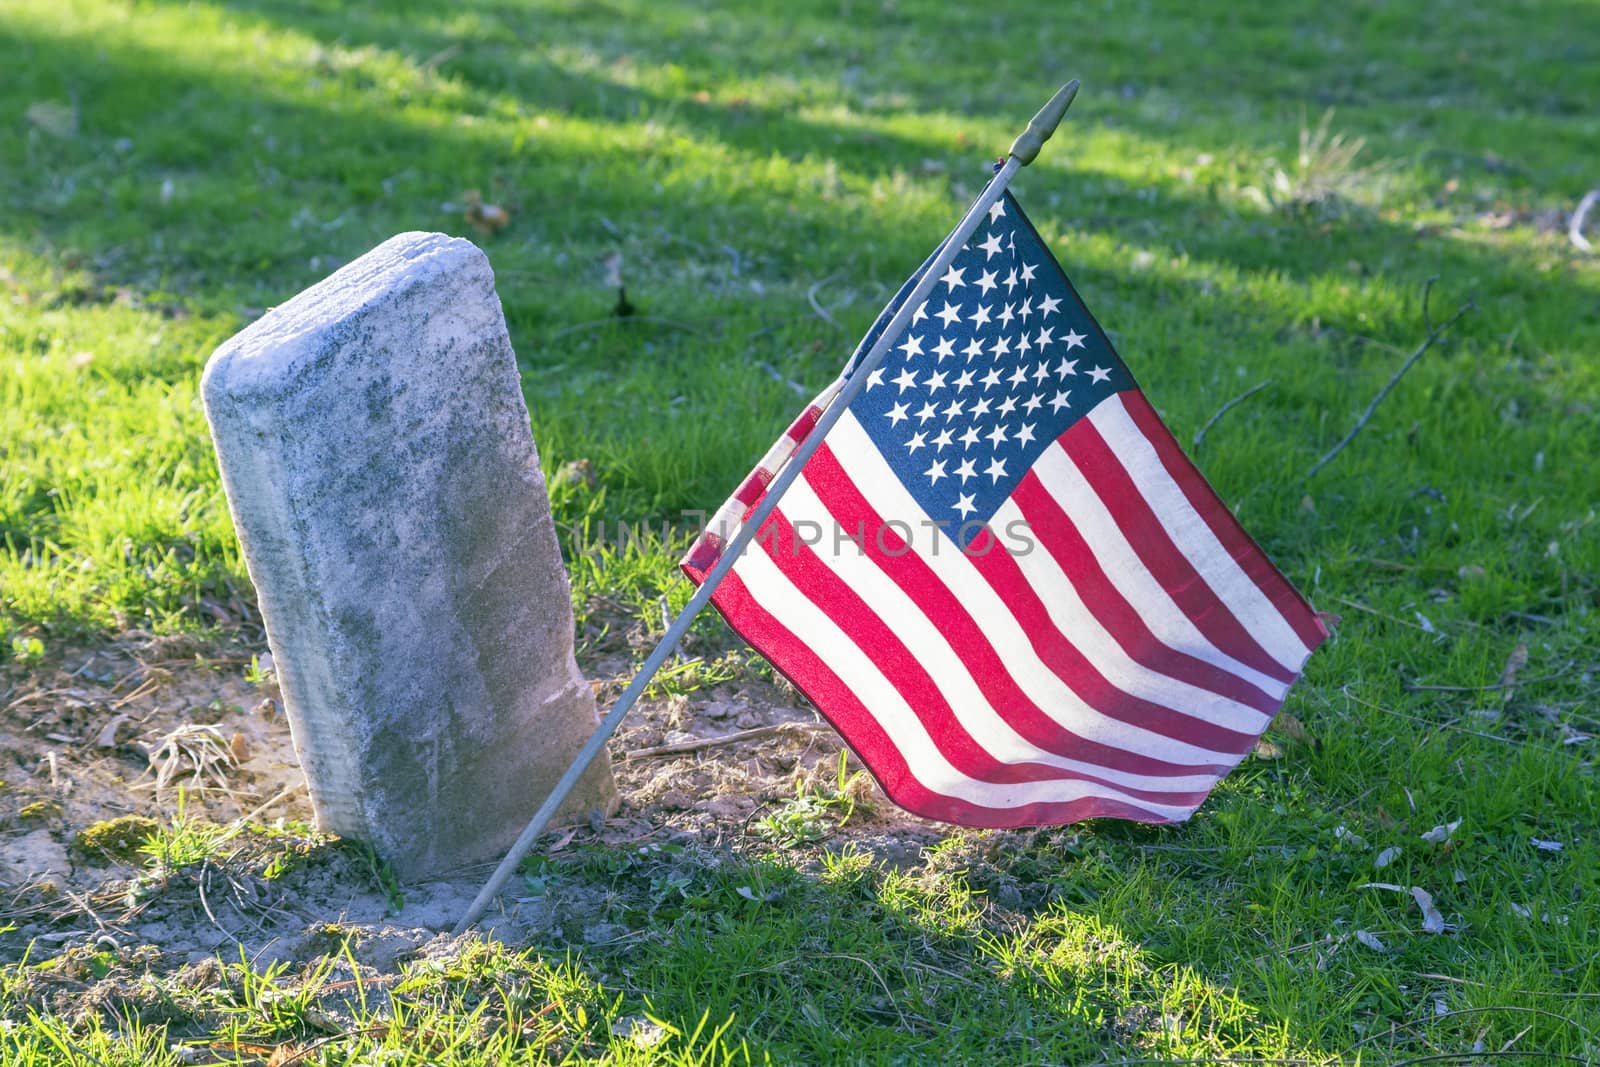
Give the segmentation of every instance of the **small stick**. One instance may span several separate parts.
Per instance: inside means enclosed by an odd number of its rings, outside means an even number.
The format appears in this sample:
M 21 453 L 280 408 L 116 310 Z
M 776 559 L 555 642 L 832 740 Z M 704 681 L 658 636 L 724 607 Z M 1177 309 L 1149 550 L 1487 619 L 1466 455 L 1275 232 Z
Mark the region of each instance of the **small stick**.
M 1266 379 L 1244 392 L 1224 403 L 1196 433 L 1193 438 L 1193 447 L 1198 449 L 1207 433 L 1217 421 L 1223 417 L 1232 408 L 1273 384 L 1272 379 Z
M 1423 296 L 1423 319 L 1428 332 L 1424 340 L 1393 375 L 1370 403 L 1353 428 L 1327 453 L 1312 467 L 1305 477 L 1307 481 L 1313 477 L 1343 450 L 1368 423 L 1377 408 L 1398 383 L 1401 378 L 1455 322 L 1470 310 L 1475 310 L 1475 304 L 1470 300 L 1464 304 L 1448 319 L 1437 327 L 1432 327 L 1428 307 L 1429 296 L 1436 277 L 1431 277 L 1425 284 Z
M 1583 234 L 1584 223 L 1589 212 L 1600 197 L 1600 187 L 1588 192 L 1581 200 L 1570 220 L 1568 230 L 1569 239 L 1573 246 L 1584 252 L 1593 251 L 1592 244 Z
M 827 732 L 829 728 L 818 724 L 791 722 L 754 728 L 724 735 L 638 749 L 625 753 L 622 759 L 631 760 L 694 752 L 708 748 L 741 743 L 786 733 L 796 732 L 810 734 Z
M 1571 664 L 1563 670 L 1535 678 L 1516 681 L 1508 683 L 1504 682 L 1492 684 L 1468 686 L 1453 685 L 1405 684 L 1402 689 L 1407 692 L 1481 692 L 1507 690 L 1557 679 L 1564 676 L 1570 668 Z
M 836 329 L 843 330 L 843 326 L 834 319 L 829 310 L 821 305 L 817 298 L 818 291 L 825 285 L 832 281 L 835 275 L 830 275 L 810 285 L 807 292 L 807 300 L 813 310 L 819 318 Z

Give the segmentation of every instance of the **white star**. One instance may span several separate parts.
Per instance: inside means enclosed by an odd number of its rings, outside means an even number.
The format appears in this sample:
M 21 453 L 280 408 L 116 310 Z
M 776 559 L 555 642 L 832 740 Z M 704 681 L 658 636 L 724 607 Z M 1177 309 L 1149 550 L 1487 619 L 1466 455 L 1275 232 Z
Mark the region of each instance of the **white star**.
M 963 279 L 964 268 L 958 269 L 952 265 L 941 279 L 948 287 L 949 292 L 967 283 Z
M 954 341 L 952 338 L 942 337 L 936 346 L 934 353 L 941 361 L 945 358 L 954 355 Z
M 991 232 L 987 240 L 981 243 L 980 247 L 986 252 L 986 261 L 1001 251 L 1001 242 L 998 232 Z
M 980 435 L 974 424 L 969 426 L 966 431 L 962 433 L 959 439 L 963 444 L 964 448 L 969 448 L 980 440 Z
M 1027 381 L 1027 375 L 1019 363 L 1009 380 L 1012 385 L 1026 385 Z
M 1034 394 L 1022 405 L 1031 416 L 1034 412 L 1039 408 L 1043 402 L 1042 394 Z
M 869 376 L 866 390 L 870 391 L 873 387 L 884 384 L 883 382 L 884 368 L 880 367 L 874 369 Z
M 992 446 L 998 449 L 1004 444 L 1007 438 L 1007 433 L 1004 424 L 996 424 L 987 436 Z
M 930 484 L 936 484 L 939 479 L 948 476 L 945 469 L 947 462 L 940 460 L 935 460 L 924 474 L 930 478 Z
M 976 308 L 971 317 L 971 322 L 975 330 L 990 323 L 991 319 L 991 312 L 988 306 L 979 304 Z
M 1111 374 L 1110 368 L 1096 367 L 1089 372 L 1093 384 L 1099 384 L 1108 380 Z
M 981 397 L 973 406 L 970 413 L 972 418 L 976 420 L 980 419 L 988 414 L 990 410 L 990 403 L 988 399 Z
M 1069 351 L 1075 348 L 1084 347 L 1083 343 L 1086 335 L 1079 334 L 1074 330 L 1069 328 L 1069 332 L 1063 340 L 1066 344 Z
M 1031 285 L 1037 266 L 1034 264 L 1024 264 L 1020 280 L 1026 285 Z
M 1055 396 L 1051 399 L 1050 404 L 1053 412 L 1058 413 L 1061 409 L 1070 405 L 1067 391 L 1058 391 Z
M 1040 363 L 1036 368 L 1032 376 L 1036 383 L 1042 383 L 1049 375 L 1049 369 L 1044 363 Z
M 929 391 L 930 395 L 946 385 L 946 372 L 939 371 L 930 375 L 925 384 Z
M 1042 327 L 1036 336 L 1036 343 L 1041 350 L 1054 340 L 1053 335 L 1053 328 L 1046 327 Z
M 908 335 L 907 339 L 902 345 L 898 346 L 899 350 L 905 352 L 907 361 L 918 355 L 923 354 L 921 337 L 916 335 Z
M 897 403 L 887 414 L 891 421 L 891 425 L 897 427 L 899 422 L 904 420 L 908 417 L 906 404 L 901 403 Z
M 969 478 L 976 476 L 976 471 L 974 461 L 970 459 L 965 459 L 958 467 L 954 473 L 960 478 L 963 486 Z
M 924 300 L 919 306 L 914 313 L 912 321 L 912 326 L 927 318 L 927 305 L 928 301 Z
M 984 351 L 982 344 L 975 336 L 964 349 L 964 353 L 969 361 L 976 356 L 982 355 Z
M 1004 461 L 995 457 L 984 472 L 990 476 L 993 484 L 1006 474 L 1005 465 Z
M 936 452 L 941 450 L 952 443 L 952 436 L 949 429 L 945 428 L 934 439 L 933 444 L 936 448 Z
M 974 502 L 974 498 L 972 494 L 960 494 L 958 500 L 953 506 L 956 510 L 960 511 L 963 519 L 976 510 L 976 506 Z M 999 206 L 998 201 L 995 206 Z
M 989 208 L 989 217 L 991 224 L 1005 215 L 1005 211 L 1003 201 L 998 199 Z
M 1071 375 L 1076 375 L 1076 370 L 1077 360 L 1068 360 L 1063 358 L 1054 371 L 1058 377 L 1065 377 Z
M 936 316 L 942 319 L 947 329 L 953 322 L 959 322 L 960 318 L 959 307 L 946 301 L 943 309 Z
M 1059 299 L 1047 295 L 1042 298 L 1040 309 L 1043 317 L 1047 319 L 1051 314 L 1056 312 L 1061 302 Z
M 1000 335 L 993 343 L 990 352 L 997 358 L 1010 354 L 1010 342 L 1004 335 Z
M 908 388 L 915 386 L 916 382 L 916 374 L 908 367 L 903 367 L 901 372 L 893 381 L 898 386 L 901 394 Z
M 981 288 L 985 297 L 992 289 L 996 288 L 996 281 L 994 272 L 985 270 L 975 284 Z
M 955 389 L 960 393 L 973 384 L 974 371 L 968 369 L 961 374 L 956 380 L 954 384 Z
M 1034 428 L 1033 424 L 1024 424 L 1019 428 L 1016 438 L 1016 442 L 1020 445 L 1026 445 L 1031 444 L 1034 440 Z
M 931 418 L 937 415 L 938 411 L 935 405 L 930 402 L 925 402 L 924 406 L 915 414 L 918 419 L 920 424 L 924 424 Z
M 989 371 L 982 379 L 985 389 L 991 388 L 1002 381 L 1002 376 L 999 370 L 992 366 Z
M 1014 304 L 1006 304 L 1000 315 L 998 320 L 1003 328 L 1008 327 L 1014 317 Z
M 1006 278 L 1003 280 L 1008 290 L 1008 294 L 1013 290 L 1018 281 L 1018 276 L 1016 271 L 1013 267 L 1009 272 Z
M 925 432 L 916 432 L 907 444 L 909 454 L 914 454 L 918 448 L 925 447 L 927 443 Z
M 1025 354 L 1031 351 L 1032 346 L 1027 334 L 1024 332 L 1019 334 L 1017 350 L 1019 354 Z
M 999 411 L 1002 417 L 1008 417 L 1016 410 L 1017 402 L 1014 397 L 1007 396 L 1000 406 Z
M 1031 297 L 1024 299 L 1019 310 L 1019 315 L 1024 324 L 1033 312 L 1033 309 Z
M 953 398 L 950 404 L 943 413 L 948 421 L 952 419 L 960 417 L 964 411 L 964 406 L 961 401 Z

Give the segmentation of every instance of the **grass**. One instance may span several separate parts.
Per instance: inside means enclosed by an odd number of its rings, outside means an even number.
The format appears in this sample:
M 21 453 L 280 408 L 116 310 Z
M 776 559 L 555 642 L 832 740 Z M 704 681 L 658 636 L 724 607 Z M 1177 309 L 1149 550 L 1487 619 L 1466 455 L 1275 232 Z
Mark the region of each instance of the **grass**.
M 832 376 L 878 307 L 953 221 L 993 156 L 1065 76 L 1086 82 L 1069 122 L 1018 185 L 1021 198 L 1181 440 L 1249 385 L 1275 381 L 1212 428 L 1196 458 L 1227 501 L 1316 605 L 1345 618 L 1290 702 L 1316 744 L 1281 739 L 1282 758 L 1247 763 L 1188 825 L 1162 831 L 1108 824 L 1038 835 L 956 835 L 912 871 L 894 872 L 811 846 L 691 866 L 672 906 L 648 906 L 661 857 L 594 856 L 555 877 L 616 887 L 629 947 L 483 949 L 412 973 L 347 1016 L 343 1036 L 221 1012 L 222 985 L 193 988 L 192 1025 L 28 1015 L 32 963 L 0 971 L 0 1059 L 20 1063 L 173 1061 L 160 1032 L 316 1041 L 322 1062 L 920 1062 L 1066 1062 L 1257 1057 L 1396 1063 L 1441 1053 L 1596 1055 L 1597 804 L 1591 765 L 1600 567 L 1592 457 L 1600 453 L 1600 266 L 1566 244 L 1565 217 L 1595 177 L 1600 66 L 1589 4 L 1111 5 L 786 4 L 560 3 L 0 2 L 0 654 L 33 661 L 128 628 L 227 632 L 231 599 L 248 594 L 195 392 L 205 355 L 247 320 L 399 230 L 462 231 L 469 190 L 512 213 L 505 230 L 479 239 L 494 262 L 547 472 L 584 459 L 595 476 L 553 483 L 584 632 L 620 614 L 650 627 L 686 597 L 659 526 L 720 503 L 802 400 Z M 1303 477 L 1423 335 L 1419 294 L 1433 275 L 1436 320 L 1468 298 L 1478 305 L 1406 378 L 1351 447 L 1310 483 Z M 1427 935 L 1413 899 L 1366 883 L 1425 887 L 1454 929 Z M 1412 690 L 1411 685 L 1492 686 L 1518 646 L 1529 650 L 1519 690 Z M 606 261 L 616 256 L 636 317 L 612 320 Z M 593 535 L 621 520 L 659 534 L 619 550 Z M 729 637 L 708 617 L 696 638 L 719 654 Z M 1447 846 L 1419 835 L 1461 819 Z

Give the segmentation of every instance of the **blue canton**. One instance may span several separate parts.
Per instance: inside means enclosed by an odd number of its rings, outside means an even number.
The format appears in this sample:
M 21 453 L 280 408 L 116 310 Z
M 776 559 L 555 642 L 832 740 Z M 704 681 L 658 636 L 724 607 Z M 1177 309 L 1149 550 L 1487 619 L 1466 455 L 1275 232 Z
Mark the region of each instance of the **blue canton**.
M 1006 192 L 950 266 L 849 407 L 903 484 L 932 520 L 949 522 L 948 530 L 964 549 L 1006 500 L 1043 451 L 1072 424 L 1112 393 L 1137 387 L 1015 200 Z M 870 345 L 922 274 L 919 270 L 884 311 L 858 352 Z

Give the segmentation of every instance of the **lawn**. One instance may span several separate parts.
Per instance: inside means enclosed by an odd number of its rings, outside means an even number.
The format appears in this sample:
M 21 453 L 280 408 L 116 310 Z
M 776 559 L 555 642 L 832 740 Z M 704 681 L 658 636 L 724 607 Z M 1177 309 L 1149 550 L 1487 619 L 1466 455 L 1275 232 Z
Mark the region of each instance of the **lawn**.
M 295 998 L 329 976 L 265 974 L 234 957 L 213 972 L 42 945 L 0 970 L 0 1056 L 7 1064 L 212 1062 L 187 1048 L 238 1038 L 224 1062 L 255 1063 L 291 1046 L 309 1063 L 665 1063 L 1592 1062 L 1600 1042 L 1600 814 L 1594 771 L 1600 636 L 1600 258 L 1568 240 L 1571 212 L 1600 177 L 1600 42 L 1592 3 L 1068 4 L 755 3 L 0 1 L 0 661 L 0 708 L 41 674 L 132 633 L 183 636 L 214 659 L 249 643 L 250 599 L 196 390 L 209 351 L 254 317 L 400 230 L 441 230 L 477 239 L 494 265 L 571 569 L 581 636 L 609 621 L 660 630 L 660 603 L 688 599 L 672 566 L 684 511 L 716 508 L 809 395 L 831 379 L 879 308 L 954 222 L 1012 136 L 1066 77 L 1085 83 L 1068 121 L 1014 188 L 1180 442 L 1234 396 L 1271 381 L 1212 426 L 1192 455 L 1245 525 L 1316 606 L 1343 619 L 1289 699 L 1289 722 L 1186 824 L 1161 830 L 1108 822 L 1035 833 L 957 833 L 900 866 L 807 833 L 663 852 L 588 844 L 530 868 L 529 885 L 611 893 L 613 940 L 461 945 L 346 1003 L 330 1029 Z M 172 1009 L 72 1012 L 37 995 L 47 976 L 112 969 Z M 1306 478 L 1425 335 L 1423 292 L 1433 324 L 1472 303 L 1330 465 Z M 669 532 L 619 553 L 597 537 L 620 520 Z M 509 212 L 505 228 L 478 233 L 466 216 L 475 197 Z M 707 655 L 706 689 L 761 665 Z M 1411 886 L 1432 894 L 1446 929 L 1429 933 Z M 710 617 L 696 631 L 705 650 L 738 650 Z M 635 314 L 616 317 L 618 279 Z

